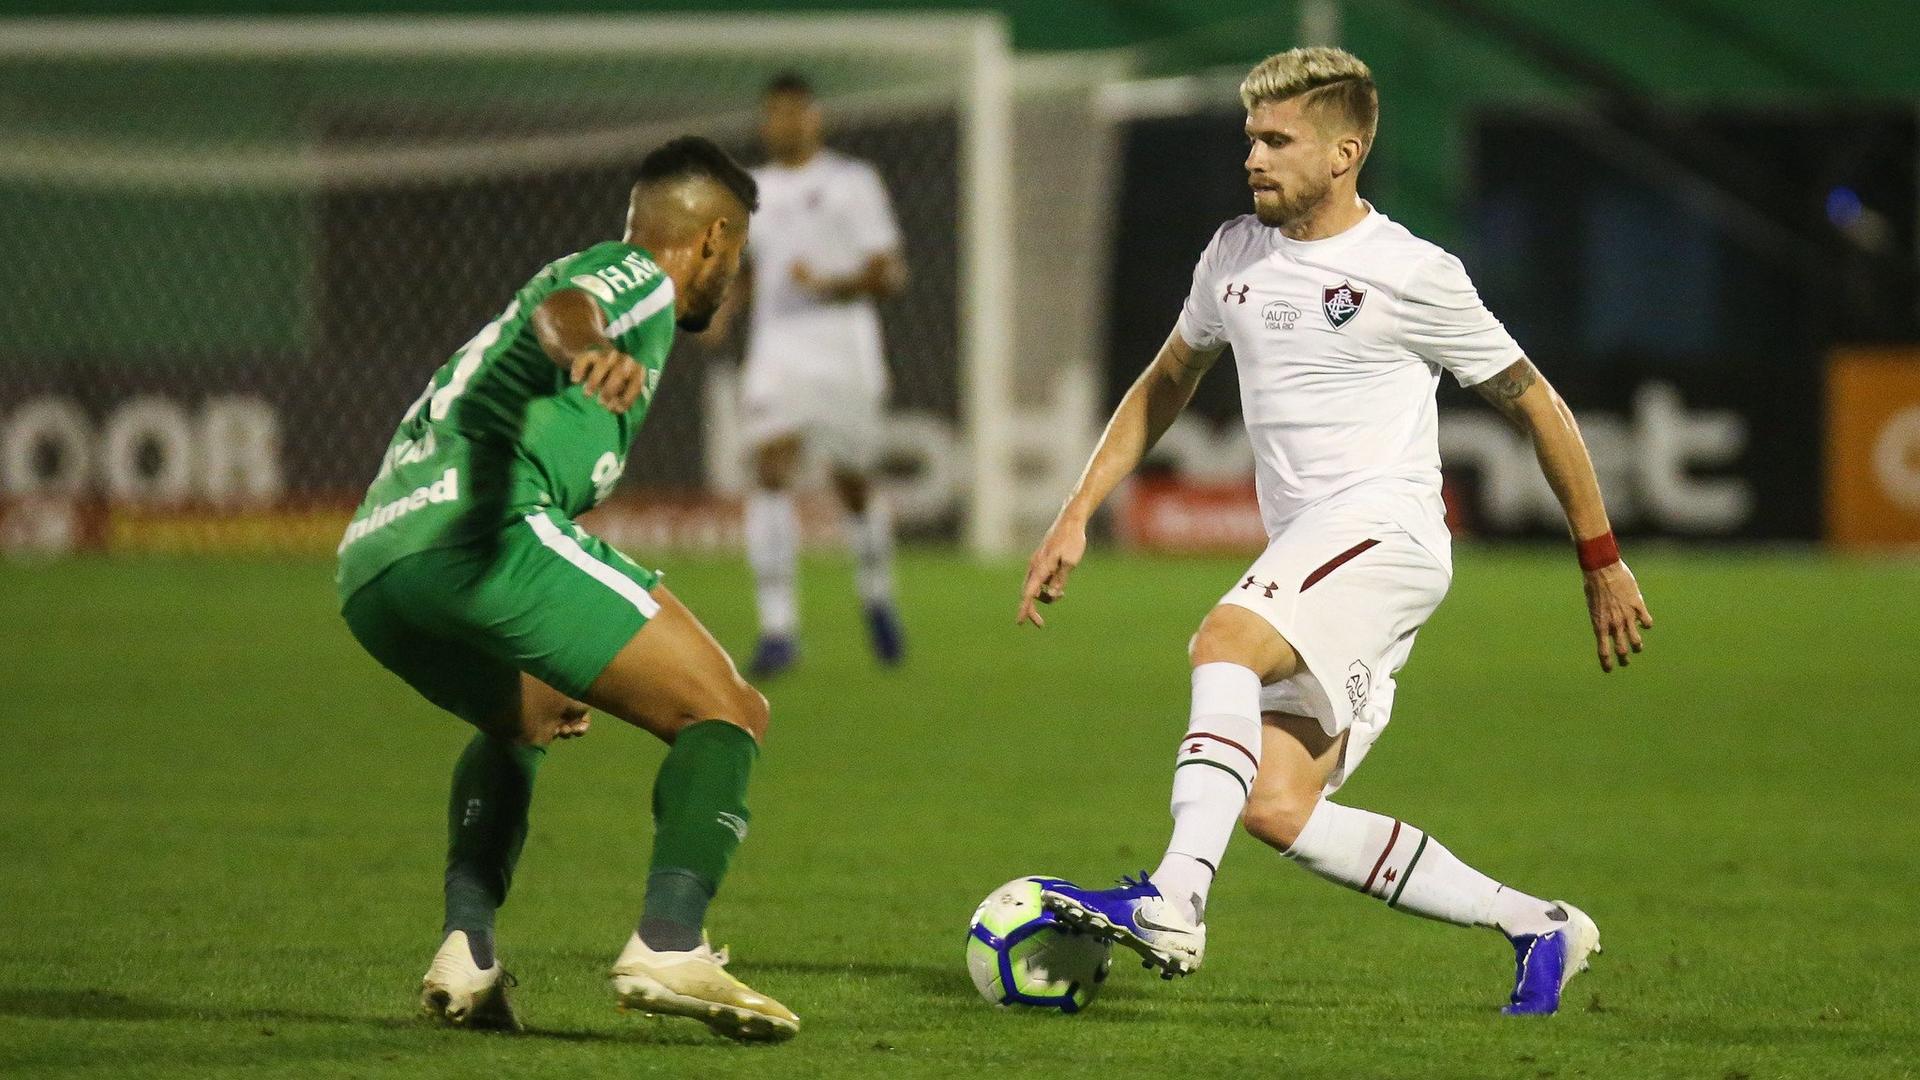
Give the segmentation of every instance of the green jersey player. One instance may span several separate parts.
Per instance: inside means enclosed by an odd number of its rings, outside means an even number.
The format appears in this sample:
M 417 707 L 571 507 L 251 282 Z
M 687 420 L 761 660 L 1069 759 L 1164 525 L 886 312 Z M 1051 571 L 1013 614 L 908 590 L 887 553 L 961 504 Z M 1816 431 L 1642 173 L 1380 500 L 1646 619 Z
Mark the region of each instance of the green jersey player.
M 749 174 L 708 140 L 686 136 L 648 154 L 632 192 L 625 236 L 550 263 L 440 369 L 406 413 L 340 546 L 339 585 L 344 618 L 366 651 L 428 699 L 479 729 L 456 763 L 450 804 L 444 940 L 423 982 L 422 1008 L 456 1025 L 515 1028 L 492 932 L 526 834 L 534 776 L 551 740 L 585 733 L 589 705 L 644 729 L 671 745 L 652 792 L 655 837 L 643 913 L 612 973 L 620 1005 L 692 1017 L 739 1039 L 779 1039 L 798 1031 L 793 1013 L 729 975 L 701 932 L 705 911 L 747 829 L 746 786 L 768 719 L 767 705 L 693 615 L 649 571 L 580 528 L 572 519 L 604 497 L 622 474 L 633 436 L 644 419 L 676 329 L 703 330 L 736 275 L 758 189 Z

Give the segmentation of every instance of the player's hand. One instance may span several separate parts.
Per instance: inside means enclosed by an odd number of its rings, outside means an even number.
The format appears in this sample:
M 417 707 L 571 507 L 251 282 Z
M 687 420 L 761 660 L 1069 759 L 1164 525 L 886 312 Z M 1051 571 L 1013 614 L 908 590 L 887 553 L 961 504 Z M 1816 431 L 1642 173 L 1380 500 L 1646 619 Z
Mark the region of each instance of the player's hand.
M 800 287 L 814 293 L 821 298 L 832 301 L 842 301 L 852 298 L 846 283 L 820 274 L 805 262 L 797 262 L 793 265 L 790 276 L 793 282 Z
M 1652 629 L 1653 621 L 1634 577 L 1623 561 L 1584 573 L 1585 591 L 1597 645 L 1598 659 L 1603 672 L 1610 672 L 1615 665 L 1627 667 L 1629 654 L 1641 652 L 1643 645 L 1641 629 Z
M 563 717 L 556 726 L 554 733 L 555 740 L 581 737 L 588 733 L 591 721 L 590 713 L 583 710 L 577 716 L 569 715 Z
M 1023 589 L 1021 605 L 1015 623 L 1029 622 L 1036 626 L 1045 626 L 1044 618 L 1037 611 L 1036 602 L 1049 605 L 1064 598 L 1068 576 L 1084 557 L 1086 545 L 1085 522 L 1064 516 L 1057 519 L 1031 558 Z
M 597 400 L 614 414 L 625 414 L 646 386 L 646 368 L 629 356 L 608 346 L 585 350 L 575 355 L 570 371 L 571 381 L 580 386 L 588 397 Z

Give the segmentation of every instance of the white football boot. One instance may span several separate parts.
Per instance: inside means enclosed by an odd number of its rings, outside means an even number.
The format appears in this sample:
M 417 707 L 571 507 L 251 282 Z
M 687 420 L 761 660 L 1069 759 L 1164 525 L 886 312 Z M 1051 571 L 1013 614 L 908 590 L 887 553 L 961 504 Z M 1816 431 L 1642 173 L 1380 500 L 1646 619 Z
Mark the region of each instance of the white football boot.
M 612 982 L 621 1009 L 687 1017 L 704 1022 L 714 1033 L 745 1041 L 780 1041 L 794 1036 L 799 1030 L 799 1017 L 778 1002 L 752 989 L 726 971 L 727 950 L 713 951 L 703 937 L 700 947 L 689 951 L 655 952 L 634 932 L 612 969 Z
M 420 1005 L 422 1012 L 454 1026 L 490 1030 L 519 1031 L 521 1026 L 508 1000 L 507 991 L 514 981 L 496 960 L 490 968 L 482 969 L 474 963 L 466 932 L 456 930 L 449 934 L 436 954 L 422 982 Z
M 1163 896 L 1144 871 L 1137 880 L 1127 876 L 1115 888 L 1100 890 L 1083 888 L 1061 879 L 1042 880 L 1042 904 L 1069 925 L 1130 948 L 1141 956 L 1145 967 L 1156 969 L 1167 979 L 1192 974 L 1204 963 L 1206 925 L 1189 921 L 1173 902 Z

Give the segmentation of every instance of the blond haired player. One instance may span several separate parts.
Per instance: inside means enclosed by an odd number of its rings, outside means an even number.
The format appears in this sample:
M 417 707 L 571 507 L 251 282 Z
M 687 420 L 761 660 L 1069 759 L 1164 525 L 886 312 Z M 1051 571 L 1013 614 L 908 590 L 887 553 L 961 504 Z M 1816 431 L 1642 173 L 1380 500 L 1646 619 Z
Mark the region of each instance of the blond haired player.
M 1451 582 L 1450 544 L 1441 506 L 1435 392 L 1442 370 L 1478 392 L 1529 435 L 1575 540 L 1602 671 L 1625 665 L 1652 619 L 1613 539 L 1595 474 L 1571 412 L 1480 300 L 1457 258 L 1399 226 L 1357 195 L 1356 181 L 1376 135 L 1378 96 L 1368 67 L 1340 49 L 1306 48 L 1275 55 L 1256 66 L 1241 85 L 1254 212 L 1222 225 L 1201 256 L 1175 330 L 1120 404 L 1085 471 L 1029 564 L 1019 618 L 1042 624 L 1036 603 L 1057 603 L 1085 550 L 1086 521 L 1173 421 L 1226 344 L 1233 345 L 1268 547 L 1204 619 L 1191 643 L 1191 722 L 1177 749 L 1172 794 L 1173 834 L 1153 872 L 1102 891 L 1054 881 L 1043 899 L 1066 919 L 1129 946 L 1169 977 L 1197 970 L 1204 958 L 1206 897 L 1236 823 L 1307 869 L 1414 915 L 1501 931 L 1516 949 L 1516 981 L 1505 1010 L 1517 1014 L 1556 1012 L 1564 985 L 1600 947 L 1595 922 L 1572 905 L 1531 896 L 1480 873 L 1414 825 L 1330 800 L 1389 722 L 1397 672 Z

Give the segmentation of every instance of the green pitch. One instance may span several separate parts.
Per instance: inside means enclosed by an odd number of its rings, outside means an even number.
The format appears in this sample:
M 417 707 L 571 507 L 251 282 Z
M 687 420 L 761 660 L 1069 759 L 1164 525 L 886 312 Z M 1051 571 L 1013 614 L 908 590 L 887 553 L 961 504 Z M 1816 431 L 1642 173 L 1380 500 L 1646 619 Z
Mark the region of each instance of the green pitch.
M 1545 1078 L 1914 1076 L 1920 1069 L 1920 806 L 1913 773 L 1920 762 L 1920 565 L 1645 551 L 1635 562 L 1658 622 L 1650 653 L 1609 678 L 1596 670 L 1570 555 L 1463 552 L 1451 596 L 1403 673 L 1395 723 L 1346 793 L 1353 802 L 1415 821 L 1492 875 L 1585 906 L 1602 924 L 1607 951 L 1550 1021 L 1499 1017 L 1512 959 L 1498 937 L 1419 921 L 1310 877 L 1243 836 L 1214 895 L 1207 969 L 1171 986 L 1120 962 L 1100 1001 L 1078 1018 L 994 1010 L 979 1002 L 963 966 L 963 932 L 973 906 L 991 887 L 1025 872 L 1100 879 L 1152 865 L 1166 834 L 1167 763 L 1185 720 L 1184 640 L 1241 563 L 1094 557 L 1044 632 L 1012 627 L 1020 569 L 933 555 L 909 557 L 900 571 L 914 656 L 903 672 L 877 673 L 863 649 L 844 567 L 821 561 L 806 575 L 807 661 L 770 689 L 775 723 L 753 794 L 754 831 L 714 912 L 715 943 L 731 943 L 738 972 L 796 1008 L 806 1029 L 784 1047 L 734 1047 L 691 1025 L 615 1014 L 603 977 L 640 907 L 657 743 L 602 717 L 586 740 L 557 747 L 541 775 L 533 832 L 500 937 L 530 1032 L 520 1038 L 439 1031 L 413 1019 L 416 982 L 437 942 L 444 788 L 464 733 L 358 652 L 335 616 L 327 564 L 58 562 L 0 566 L 0 725 L 8 747 L 0 847 L 0 1076 L 707 1077 L 1206 1076 Z M 736 651 L 752 634 L 744 565 L 667 559 L 668 581 Z

